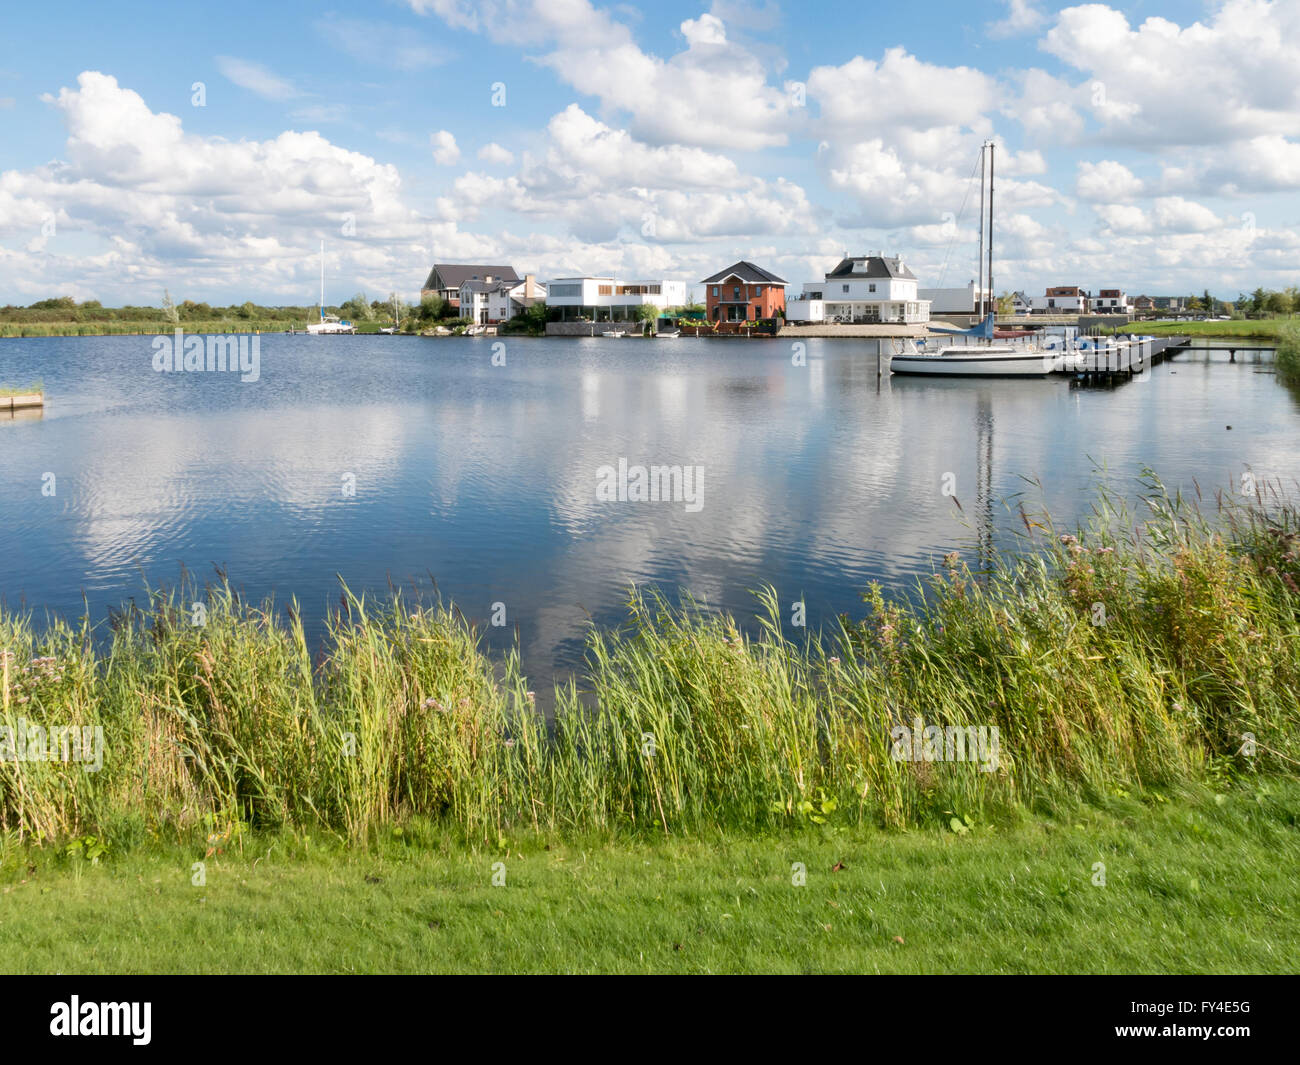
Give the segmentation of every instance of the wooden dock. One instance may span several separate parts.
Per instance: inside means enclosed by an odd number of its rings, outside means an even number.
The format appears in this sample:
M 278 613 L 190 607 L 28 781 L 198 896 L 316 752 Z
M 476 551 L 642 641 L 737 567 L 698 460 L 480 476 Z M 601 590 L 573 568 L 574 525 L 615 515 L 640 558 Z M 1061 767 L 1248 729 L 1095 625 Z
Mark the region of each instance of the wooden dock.
M 1072 377 L 1072 384 L 1083 386 L 1111 386 L 1131 379 L 1177 353 L 1188 340 L 1185 336 L 1132 339 L 1113 337 L 1090 337 L 1083 340 L 1081 350 L 1068 353 L 1066 362 L 1061 371 Z
M 43 407 L 44 403 L 43 393 L 21 393 L 0 396 L 0 412 L 9 413 L 22 410 L 37 409 Z

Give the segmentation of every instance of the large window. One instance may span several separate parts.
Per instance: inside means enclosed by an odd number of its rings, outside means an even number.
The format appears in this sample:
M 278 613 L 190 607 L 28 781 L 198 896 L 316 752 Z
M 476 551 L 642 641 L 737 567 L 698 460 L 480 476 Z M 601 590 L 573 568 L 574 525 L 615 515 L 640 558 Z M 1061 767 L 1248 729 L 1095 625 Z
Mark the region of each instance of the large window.
M 554 298 L 580 298 L 582 294 L 582 285 L 580 284 L 553 284 L 550 288 L 550 296 Z
M 613 287 L 612 285 L 598 285 L 598 295 L 611 295 Z

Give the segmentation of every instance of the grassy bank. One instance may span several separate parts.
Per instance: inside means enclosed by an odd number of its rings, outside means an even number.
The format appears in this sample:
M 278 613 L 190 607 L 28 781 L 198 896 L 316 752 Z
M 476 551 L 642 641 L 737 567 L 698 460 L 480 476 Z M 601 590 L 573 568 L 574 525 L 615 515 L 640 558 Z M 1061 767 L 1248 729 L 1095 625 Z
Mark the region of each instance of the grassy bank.
M 183 328 L 187 335 L 241 333 L 271 333 L 305 329 L 308 319 L 297 321 L 266 320 L 232 321 L 199 321 L 178 323 L 167 321 L 139 322 L 0 322 L 0 338 L 89 336 L 148 335 L 172 334 L 177 328 Z
M 825 828 L 764 836 L 745 834 L 688 839 L 572 838 L 523 833 L 469 851 L 440 828 L 417 824 L 384 833 L 363 850 L 321 836 L 250 836 L 186 848 L 151 845 L 89 857 L 86 848 L 0 848 L 0 970 L 13 973 L 462 972 L 972 972 L 1033 973 L 1290 972 L 1300 946 L 1300 891 L 1293 872 L 1300 857 L 1300 784 L 1256 781 L 1230 790 L 1108 795 L 1061 818 L 1027 818 L 1009 826 L 885 833 Z M 807 882 L 797 887 L 795 862 L 803 864 Z
M 1116 327 L 1112 332 L 1120 334 L 1169 335 L 1200 337 L 1242 338 L 1265 340 L 1273 340 L 1293 322 L 1290 318 L 1253 320 L 1157 322 L 1133 322 L 1128 325 Z
M 15 396 L 37 394 L 44 393 L 43 381 L 37 380 L 23 386 L 14 386 L 0 382 L 0 398 L 11 398 Z
M 823 643 L 781 626 L 788 613 L 771 598 L 761 633 L 750 639 L 730 619 L 633 596 L 627 627 L 590 634 L 588 676 L 557 692 L 553 726 L 542 717 L 515 657 L 489 661 L 472 629 L 454 609 L 345 597 L 320 654 L 309 648 L 297 612 L 249 605 L 225 585 L 153 597 L 148 609 L 118 614 L 109 634 L 62 622 L 39 634 L 25 616 L 0 612 L 0 648 L 7 649 L 3 715 L 8 727 L 103 730 L 103 766 L 98 772 L 50 760 L 0 760 L 0 829 L 29 842 L 92 837 L 118 847 L 149 838 L 183 843 L 209 832 L 329 830 L 358 842 L 415 818 L 428 818 L 475 842 L 522 830 L 574 834 L 615 831 L 662 835 L 715 831 L 781 831 L 800 826 L 908 826 L 992 819 L 1106 795 L 1118 787 L 1154 788 L 1295 772 L 1300 751 L 1300 518 L 1293 508 L 1227 501 L 1209 514 L 1152 486 L 1141 523 L 1099 498 L 1094 529 L 1066 535 L 1026 516 L 1023 548 L 980 575 L 950 557 L 918 603 L 894 602 L 872 589 L 865 619 L 847 621 Z M 903 759 L 891 730 L 916 721 L 942 729 L 939 760 Z M 978 750 L 975 730 L 998 729 L 998 751 Z

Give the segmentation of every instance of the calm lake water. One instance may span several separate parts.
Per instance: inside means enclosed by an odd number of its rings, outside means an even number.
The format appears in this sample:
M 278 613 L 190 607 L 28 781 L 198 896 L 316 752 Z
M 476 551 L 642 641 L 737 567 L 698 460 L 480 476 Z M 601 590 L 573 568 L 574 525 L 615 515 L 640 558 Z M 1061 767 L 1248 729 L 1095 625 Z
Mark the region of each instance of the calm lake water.
M 968 518 L 992 513 L 994 529 L 1010 530 L 1014 519 L 993 502 L 1027 490 L 1026 477 L 1042 482 L 1029 496 L 1067 523 L 1086 510 L 1098 463 L 1128 490 L 1147 463 L 1173 487 L 1236 485 L 1245 469 L 1292 484 L 1300 468 L 1300 405 L 1263 364 L 1217 352 L 1188 352 L 1115 390 L 1072 389 L 1066 381 L 877 380 L 874 354 L 856 341 L 807 340 L 807 365 L 793 366 L 789 341 L 505 339 L 506 366 L 492 365 L 494 339 L 261 336 L 259 381 L 245 384 L 231 373 L 160 374 L 152 368 L 152 337 L 0 339 L 0 384 L 44 380 L 48 406 L 40 417 L 0 418 L 0 602 L 79 617 L 84 593 L 96 618 L 154 585 L 175 584 L 183 566 L 203 580 L 219 565 L 250 598 L 298 599 L 316 637 L 342 577 L 352 589 L 383 592 L 389 583 L 437 587 L 469 616 L 487 622 L 495 602 L 505 603 L 508 628 L 486 630 L 495 647 L 519 638 L 525 666 L 539 683 L 580 663 L 587 620 L 618 622 L 632 582 L 692 593 L 712 605 L 747 614 L 755 587 L 770 582 L 787 605 L 803 597 L 812 627 L 860 607 L 859 592 L 873 578 L 901 587 L 973 535 L 941 488 L 948 472 Z M 702 505 L 597 501 L 597 470 L 627 462 L 704 466 Z M 46 473 L 55 474 L 56 495 L 41 494 Z

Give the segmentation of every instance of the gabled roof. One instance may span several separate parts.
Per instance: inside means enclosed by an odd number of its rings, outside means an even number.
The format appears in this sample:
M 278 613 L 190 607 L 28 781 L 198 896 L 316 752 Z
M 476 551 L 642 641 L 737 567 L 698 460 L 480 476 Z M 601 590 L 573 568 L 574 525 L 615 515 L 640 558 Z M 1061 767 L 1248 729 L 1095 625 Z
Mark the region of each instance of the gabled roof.
M 498 280 L 521 280 L 512 266 L 502 265 L 459 264 L 435 264 L 423 287 L 427 289 L 436 288 L 459 288 L 466 280 L 480 280 L 488 276 Z M 440 277 L 442 284 L 436 283 Z
M 899 257 L 869 256 L 845 257 L 832 271 L 825 275 L 826 279 L 845 277 L 874 278 L 895 278 L 916 280 L 915 276 Z
M 472 292 L 494 292 L 513 288 L 522 283 L 522 279 L 514 280 L 495 280 L 491 282 L 479 280 L 470 280 L 462 283 L 460 287 L 463 291 L 467 289 Z
M 722 282 L 732 275 L 744 283 L 767 283 L 785 286 L 786 281 L 748 261 L 740 261 L 704 280 L 700 284 L 709 284 Z

